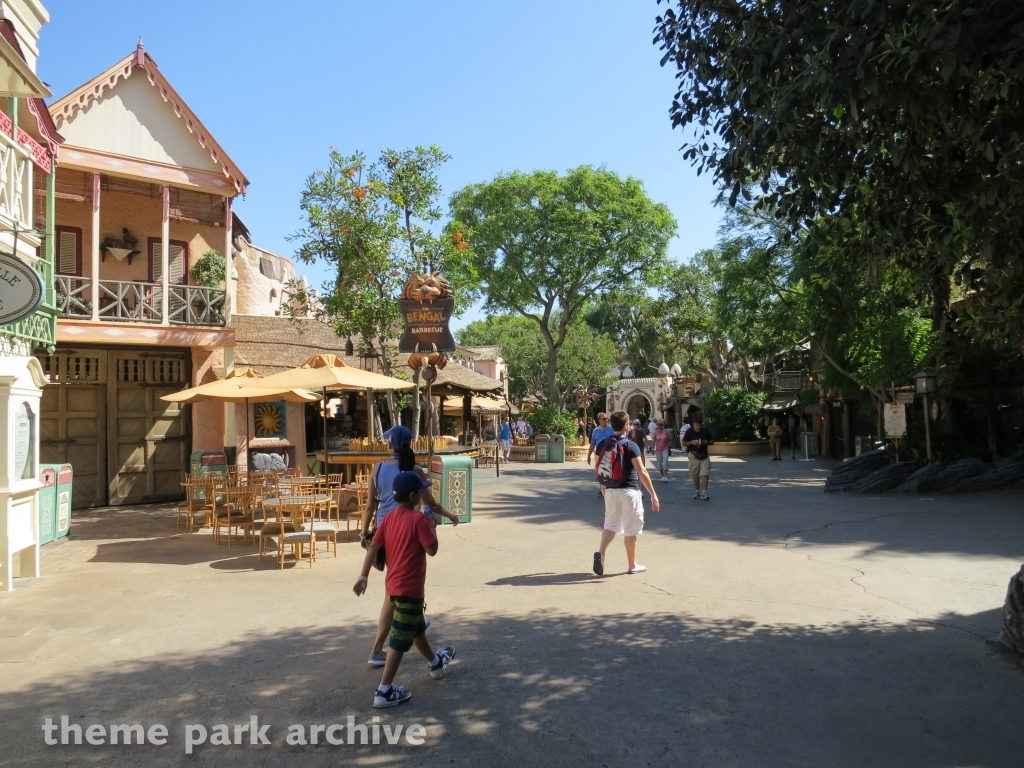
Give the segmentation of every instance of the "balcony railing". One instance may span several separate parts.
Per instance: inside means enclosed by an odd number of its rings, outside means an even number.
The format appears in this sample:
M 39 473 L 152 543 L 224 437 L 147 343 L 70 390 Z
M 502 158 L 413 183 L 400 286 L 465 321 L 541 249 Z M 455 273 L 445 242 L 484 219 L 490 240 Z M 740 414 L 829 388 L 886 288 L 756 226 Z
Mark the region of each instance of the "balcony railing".
M 99 320 L 111 322 L 131 322 L 158 324 L 162 322 L 162 287 L 160 283 L 99 280 Z M 174 285 L 169 288 L 168 322 L 175 325 L 210 326 L 225 326 L 224 310 L 225 290 L 216 288 Z M 91 278 L 57 274 L 55 286 L 57 310 L 60 318 L 79 319 L 92 319 Z
M 176 285 L 170 287 L 169 304 L 169 320 L 171 324 L 192 325 L 221 326 L 226 325 L 223 310 L 226 292 L 222 289 L 202 286 Z
M 64 275 L 57 275 L 55 281 L 56 305 L 59 317 L 92 318 L 92 307 L 89 290 L 91 282 L 88 278 Z
M 0 129 L 0 215 L 12 221 L 16 220 L 22 228 L 33 229 L 33 167 L 31 153 L 23 147 L 19 146 Z
M 776 371 L 775 373 L 769 374 L 765 377 L 764 384 L 766 390 L 778 392 L 796 392 L 808 386 L 810 382 L 808 371 Z
M 122 321 L 152 323 L 160 323 L 162 319 L 162 286 L 157 283 L 99 280 L 99 319 L 107 321 Z

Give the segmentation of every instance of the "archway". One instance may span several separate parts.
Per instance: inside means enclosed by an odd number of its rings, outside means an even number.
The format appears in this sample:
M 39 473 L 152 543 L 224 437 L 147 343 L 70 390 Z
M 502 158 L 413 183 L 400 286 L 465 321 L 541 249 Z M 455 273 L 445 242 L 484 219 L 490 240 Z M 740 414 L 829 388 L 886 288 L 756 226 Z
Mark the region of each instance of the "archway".
M 629 415 L 631 421 L 638 419 L 645 424 L 654 412 L 654 407 L 653 402 L 647 394 L 640 392 L 631 395 L 625 403 L 623 410 L 626 410 Z

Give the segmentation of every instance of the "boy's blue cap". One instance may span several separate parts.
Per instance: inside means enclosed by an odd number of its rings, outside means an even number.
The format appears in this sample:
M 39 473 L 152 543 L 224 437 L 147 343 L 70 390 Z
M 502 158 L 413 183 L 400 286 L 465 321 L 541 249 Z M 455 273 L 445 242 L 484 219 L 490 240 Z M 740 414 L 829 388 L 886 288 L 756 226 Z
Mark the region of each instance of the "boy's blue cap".
M 419 475 L 413 471 L 405 471 L 398 474 L 393 482 L 393 493 L 397 499 L 406 499 L 411 493 L 431 487 L 431 483 L 422 481 Z

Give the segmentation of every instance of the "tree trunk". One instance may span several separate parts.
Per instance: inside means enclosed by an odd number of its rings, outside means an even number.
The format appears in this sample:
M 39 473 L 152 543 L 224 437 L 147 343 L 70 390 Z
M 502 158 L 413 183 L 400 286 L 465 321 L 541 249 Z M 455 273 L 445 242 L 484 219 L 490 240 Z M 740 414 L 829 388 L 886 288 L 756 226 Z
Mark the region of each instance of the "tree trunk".
M 541 331 L 546 343 L 548 356 L 545 374 L 545 381 L 547 390 L 547 394 L 549 403 L 558 405 L 559 401 L 559 395 L 556 382 L 558 349 L 550 332 L 546 327 L 541 326 Z

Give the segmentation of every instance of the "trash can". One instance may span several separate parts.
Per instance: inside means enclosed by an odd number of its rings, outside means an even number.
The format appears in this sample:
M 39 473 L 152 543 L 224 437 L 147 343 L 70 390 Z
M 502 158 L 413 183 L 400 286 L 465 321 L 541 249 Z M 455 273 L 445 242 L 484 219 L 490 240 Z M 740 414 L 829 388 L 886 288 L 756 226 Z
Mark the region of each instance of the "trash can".
M 564 463 L 566 459 L 565 442 L 565 436 L 558 434 L 550 436 L 548 447 L 548 463 Z
M 226 456 L 223 450 L 200 450 L 192 453 L 189 464 L 193 475 L 201 477 L 209 475 L 216 475 L 222 478 L 227 478 L 227 469 Z M 200 499 L 205 500 L 205 491 L 199 490 L 198 494 Z M 221 503 L 219 495 L 216 502 Z
M 815 461 L 819 453 L 818 445 L 819 437 L 818 433 L 814 431 L 800 433 L 801 437 L 800 448 L 802 456 L 801 461 Z
M 472 477 L 473 459 L 468 456 L 435 456 L 431 460 L 429 476 L 433 486 L 432 491 L 435 499 L 449 511 L 457 516 L 460 523 L 470 522 L 472 506 Z M 451 524 L 447 518 L 442 518 L 443 524 Z
M 549 445 L 550 435 L 535 435 L 535 463 L 547 463 L 549 460 Z
M 855 456 L 861 455 L 861 453 L 873 450 L 873 445 L 874 441 L 872 435 L 867 435 L 863 436 L 855 436 Z
M 40 480 L 43 485 L 39 492 L 39 510 L 40 544 L 45 544 L 69 534 L 71 519 L 72 488 L 73 472 L 71 464 L 42 464 L 40 468 Z
M 201 450 L 191 453 L 190 464 L 192 474 L 201 476 L 212 474 L 218 474 L 222 477 L 227 477 L 227 467 L 226 456 L 223 450 Z

